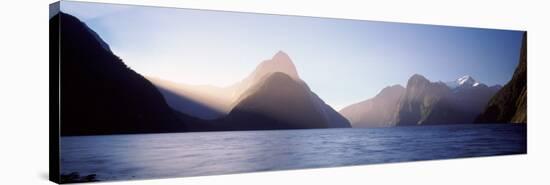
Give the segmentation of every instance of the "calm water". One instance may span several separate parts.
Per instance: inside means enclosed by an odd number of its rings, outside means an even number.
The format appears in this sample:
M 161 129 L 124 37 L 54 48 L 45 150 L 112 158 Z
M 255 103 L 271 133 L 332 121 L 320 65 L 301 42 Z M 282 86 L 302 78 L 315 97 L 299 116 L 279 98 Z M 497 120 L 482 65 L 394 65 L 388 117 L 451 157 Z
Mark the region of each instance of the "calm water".
M 219 132 L 160 134 L 69 137 L 61 138 L 61 173 L 78 172 L 83 175 L 96 174 L 99 180 L 135 179 L 207 175 L 274 170 L 326 167 L 408 161 L 513 154 L 526 153 L 526 125 L 457 125 L 453 126 L 405 127 L 370 129 L 330 129 L 266 131 Z

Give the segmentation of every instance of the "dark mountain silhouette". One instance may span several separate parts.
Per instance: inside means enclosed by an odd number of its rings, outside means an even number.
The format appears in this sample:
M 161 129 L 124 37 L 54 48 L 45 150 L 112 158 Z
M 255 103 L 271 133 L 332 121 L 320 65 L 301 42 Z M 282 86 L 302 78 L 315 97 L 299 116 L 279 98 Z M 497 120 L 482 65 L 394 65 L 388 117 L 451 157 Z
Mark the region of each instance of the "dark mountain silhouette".
M 370 99 L 354 104 L 348 106 L 339 111 L 340 113 L 349 120 L 353 127 L 384 127 L 393 126 L 394 121 L 397 108 L 400 99 L 403 95 L 406 89 L 400 85 L 393 85 L 395 86 L 390 86 L 383 89 L 374 97 Z
M 60 125 L 61 135 L 86 135 L 109 134 L 144 133 L 175 132 L 185 131 L 185 125 L 181 119 L 193 120 L 192 118 L 175 112 L 168 107 L 159 91 L 146 79 L 126 66 L 121 59 L 114 55 L 105 42 L 92 30 L 76 18 L 68 14 L 60 13 L 50 20 L 51 27 L 59 27 L 60 45 L 60 85 L 61 89 L 60 96 L 61 121 Z
M 249 89 L 245 94 L 243 99 L 238 103 L 224 120 L 228 124 L 233 128 L 241 130 L 287 129 L 324 128 L 328 128 L 328 120 L 324 119 L 324 115 L 318 111 L 315 102 L 311 100 L 309 89 L 305 86 L 295 81 L 289 76 L 281 72 L 276 72 L 265 77 L 265 79 Z
M 499 91 L 493 96 L 482 113 L 477 117 L 476 122 L 481 123 L 527 123 L 527 33 L 524 31 L 519 61 L 518 65 L 510 81 Z

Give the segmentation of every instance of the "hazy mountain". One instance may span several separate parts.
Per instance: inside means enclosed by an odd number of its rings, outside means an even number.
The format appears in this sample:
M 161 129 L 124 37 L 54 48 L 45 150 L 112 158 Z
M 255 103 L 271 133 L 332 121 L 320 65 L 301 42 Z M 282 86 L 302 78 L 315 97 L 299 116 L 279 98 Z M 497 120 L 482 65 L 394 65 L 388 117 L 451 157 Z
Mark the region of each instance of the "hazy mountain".
M 374 97 L 348 106 L 339 111 L 340 113 L 350 121 L 352 127 L 383 127 L 394 126 L 393 123 L 395 123 L 395 116 L 398 106 L 397 108 L 400 99 L 403 95 L 406 89 L 400 85 L 393 85 L 395 86 L 390 86 L 383 89 Z
M 204 85 L 191 85 L 179 83 L 175 83 L 167 80 L 151 77 L 147 78 L 157 86 L 165 98 L 170 107 L 180 112 L 195 116 L 199 118 L 210 120 L 220 118 L 228 114 L 231 110 L 238 102 L 238 98 L 247 90 L 259 81 L 265 75 L 276 72 L 281 72 L 291 76 L 293 80 L 301 81 L 294 65 L 289 57 L 286 53 L 279 51 L 271 59 L 261 62 L 251 74 L 239 82 L 227 87 L 220 87 Z
M 61 13 L 50 19 L 50 35 L 52 39 L 58 38 L 60 46 L 60 87 L 61 99 L 60 103 L 61 119 L 60 127 L 62 135 L 83 135 L 106 134 L 139 133 L 174 132 L 185 131 L 185 125 L 179 118 L 192 119 L 184 115 L 179 115 L 170 109 L 157 89 L 146 79 L 126 66 L 121 59 L 114 55 L 105 42 L 92 30 L 76 18 L 67 14 Z M 60 32 L 56 32 L 54 28 L 59 28 Z M 51 42 L 55 44 L 56 40 Z
M 492 97 L 482 114 L 477 117 L 476 122 L 483 123 L 505 123 L 509 122 L 514 123 L 527 123 L 527 33 L 524 31 L 520 54 L 519 63 L 510 81 L 499 91 Z
M 190 129 L 198 131 L 215 130 L 243 130 L 276 129 L 323 128 L 335 128 L 350 127 L 349 122 L 314 93 L 309 88 L 305 82 L 301 80 L 295 66 L 290 58 L 286 53 L 279 51 L 271 59 L 261 62 L 249 76 L 229 87 L 221 88 L 206 86 L 200 87 L 174 83 L 154 78 L 150 78 L 161 91 L 170 106 L 179 111 L 187 114 L 210 120 L 197 125 L 190 125 Z
M 294 64 L 288 55 L 282 51 L 278 51 L 271 59 L 263 61 L 259 64 L 251 74 L 241 81 L 229 87 L 228 87 L 232 92 L 231 96 L 236 104 L 238 102 L 238 98 L 242 97 L 243 93 L 256 84 L 264 77 L 272 73 L 279 72 L 286 74 L 294 80 L 301 82 L 298 73 Z
M 294 64 L 290 58 L 286 53 L 282 51 L 278 51 L 270 60 L 266 60 L 259 64 L 254 71 L 245 81 L 250 81 L 256 82 L 263 79 L 267 75 L 272 73 L 279 72 L 283 73 L 287 75 L 294 80 L 299 80 L 300 78 Z
M 426 122 L 426 120 L 432 111 L 435 105 L 444 97 L 451 93 L 451 89 L 445 84 L 441 82 L 431 82 L 423 76 L 415 74 L 408 80 L 405 93 L 401 98 L 396 112 L 395 119 L 395 125 L 413 125 L 422 124 Z
M 273 129 L 270 127 L 283 128 L 337 128 L 350 127 L 350 123 L 342 116 L 309 89 L 306 83 L 300 79 L 294 64 L 286 53 L 279 51 L 269 60 L 264 61 L 258 65 L 256 69 L 246 78 L 238 84 L 234 86 L 235 92 L 238 96 L 235 101 L 233 108 L 226 120 L 232 124 L 251 122 L 248 120 L 258 120 L 257 124 L 263 122 L 267 125 L 274 124 L 270 126 L 254 126 L 246 125 L 246 129 Z M 266 120 L 260 122 L 261 118 Z
M 261 79 L 267 75 L 278 72 L 284 73 L 299 84 L 307 88 L 311 99 L 314 103 L 316 109 L 326 121 L 328 127 L 333 128 L 337 128 L 350 127 L 350 124 L 347 119 L 346 119 L 336 111 L 322 100 L 317 94 L 311 91 L 306 83 L 302 80 L 300 78 L 296 68 L 289 55 L 282 51 L 278 51 L 270 60 L 263 61 L 247 79 L 243 80 L 244 84 L 249 84 L 243 86 L 248 87 L 258 83 Z M 242 86 L 241 84 L 241 89 L 246 89 Z M 239 94 L 240 97 L 243 97 L 242 94 Z

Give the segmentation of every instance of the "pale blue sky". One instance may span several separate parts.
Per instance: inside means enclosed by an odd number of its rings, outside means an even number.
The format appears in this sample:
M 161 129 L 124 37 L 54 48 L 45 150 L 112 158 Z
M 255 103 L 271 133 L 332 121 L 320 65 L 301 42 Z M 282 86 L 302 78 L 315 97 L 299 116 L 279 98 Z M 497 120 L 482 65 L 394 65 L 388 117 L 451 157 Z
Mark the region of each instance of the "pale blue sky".
M 416 73 L 421 74 L 433 81 L 451 81 L 467 74 L 488 85 L 505 84 L 511 77 L 518 61 L 522 31 L 495 30 L 365 21 L 227 12 L 119 5 L 63 1 L 61 5 L 61 11 L 76 16 L 94 30 L 108 43 L 115 54 L 122 58 L 127 65 L 141 74 L 189 84 L 205 84 L 224 86 L 232 84 L 244 78 L 262 61 L 270 58 L 279 50 L 286 52 L 294 62 L 301 77 L 322 99 L 337 109 L 342 107 L 374 96 L 384 87 L 395 84 L 405 85 L 409 77 Z

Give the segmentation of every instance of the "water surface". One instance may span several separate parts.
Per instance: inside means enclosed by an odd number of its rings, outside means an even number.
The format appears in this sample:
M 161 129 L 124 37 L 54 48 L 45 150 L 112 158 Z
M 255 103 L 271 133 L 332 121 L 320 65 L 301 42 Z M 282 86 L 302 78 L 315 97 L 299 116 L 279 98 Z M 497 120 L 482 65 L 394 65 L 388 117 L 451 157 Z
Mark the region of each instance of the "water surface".
M 493 125 L 469 125 L 402 127 L 370 129 L 323 129 L 260 131 L 212 132 L 95 136 L 61 137 L 61 173 L 78 172 L 83 175 L 96 174 L 99 180 L 116 180 L 209 175 L 275 170 L 327 167 L 395 162 L 513 154 L 527 153 L 526 125 L 497 124 Z

